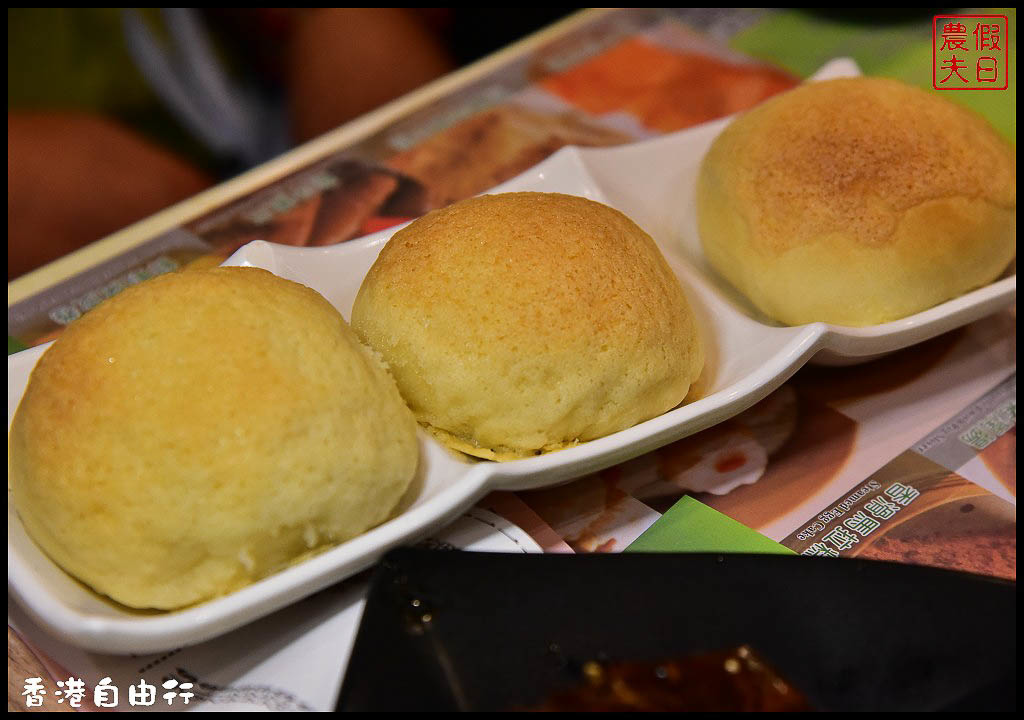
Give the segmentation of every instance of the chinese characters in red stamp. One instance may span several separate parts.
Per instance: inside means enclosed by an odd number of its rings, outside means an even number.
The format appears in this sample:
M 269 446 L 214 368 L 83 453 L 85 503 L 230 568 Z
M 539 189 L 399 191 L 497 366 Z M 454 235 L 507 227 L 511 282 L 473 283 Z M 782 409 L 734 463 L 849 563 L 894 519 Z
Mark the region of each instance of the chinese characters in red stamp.
M 1007 89 L 1009 84 L 1009 59 L 1008 18 L 1002 15 L 936 15 L 933 20 L 933 87 L 940 90 L 965 89 Z

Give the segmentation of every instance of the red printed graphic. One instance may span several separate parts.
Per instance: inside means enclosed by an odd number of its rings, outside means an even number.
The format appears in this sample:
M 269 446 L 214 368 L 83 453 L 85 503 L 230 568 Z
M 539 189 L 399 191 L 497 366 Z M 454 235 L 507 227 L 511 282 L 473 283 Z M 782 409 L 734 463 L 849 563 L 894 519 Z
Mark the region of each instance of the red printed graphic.
M 936 15 L 933 20 L 933 88 L 941 90 L 976 90 L 983 89 L 1006 90 L 1009 84 L 1008 19 L 1004 15 Z

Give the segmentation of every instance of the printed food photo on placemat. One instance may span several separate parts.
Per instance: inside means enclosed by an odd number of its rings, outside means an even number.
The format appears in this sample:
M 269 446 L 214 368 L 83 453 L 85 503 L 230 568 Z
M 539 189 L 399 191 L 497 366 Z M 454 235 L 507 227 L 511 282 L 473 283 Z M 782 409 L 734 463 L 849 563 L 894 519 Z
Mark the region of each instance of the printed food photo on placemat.
M 217 254 L 225 257 L 246 243 L 257 240 L 296 246 L 316 246 L 336 244 L 415 217 L 426 211 L 425 192 L 420 184 L 393 171 L 342 157 L 331 157 L 311 167 L 298 171 L 227 207 L 208 214 L 190 223 L 186 228 L 210 243 Z
M 1015 579 L 1016 541 L 1015 507 L 982 488 L 913 451 L 908 450 L 806 523 L 802 528 L 780 542 L 787 547 L 805 555 L 858 556 L 912 564 L 931 565 L 981 574 Z
M 388 159 L 388 166 L 423 183 L 428 189 L 430 208 L 438 208 L 482 192 L 525 171 L 566 145 L 595 146 L 617 145 L 631 140 L 628 135 L 596 124 L 578 112 L 540 113 L 514 103 L 506 103 L 473 115 L 411 148 Z
M 687 30 L 678 25 L 666 23 L 659 32 L 627 39 L 596 57 L 562 73 L 545 78 L 539 83 L 543 88 L 593 115 L 599 116 L 616 112 L 629 113 L 652 132 L 665 133 L 685 128 L 743 110 L 772 95 L 795 86 L 799 80 L 784 71 L 765 65 L 724 60 L 706 53 L 672 46 L 685 42 Z
M 1014 426 L 991 444 L 984 448 L 979 456 L 994 477 L 1015 497 L 1016 493 L 1016 430 Z
M 857 435 L 857 424 L 845 416 L 796 392 L 792 386 L 787 386 L 736 418 L 745 423 L 770 457 L 753 483 L 747 483 L 721 495 L 701 486 L 698 499 L 726 515 L 754 529 L 764 528 L 817 494 L 838 476 L 853 451 Z M 677 449 L 672 444 L 660 452 L 671 455 Z

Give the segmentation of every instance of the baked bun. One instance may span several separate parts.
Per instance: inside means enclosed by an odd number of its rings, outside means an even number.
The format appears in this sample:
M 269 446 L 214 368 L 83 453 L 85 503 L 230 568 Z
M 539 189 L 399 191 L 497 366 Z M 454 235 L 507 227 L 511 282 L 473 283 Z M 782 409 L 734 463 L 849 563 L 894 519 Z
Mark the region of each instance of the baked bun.
M 703 367 L 703 354 L 694 319 L 679 283 L 651 238 L 622 213 L 587 199 L 559 194 L 515 193 L 472 198 L 428 214 L 393 236 L 364 280 L 353 306 L 352 324 L 358 335 L 384 357 L 414 415 L 450 447 L 479 457 L 502 460 L 532 455 L 610 434 L 660 414 L 680 404 Z
M 703 162 L 697 189 L 699 231 L 709 263 L 769 317 L 793 325 L 817 321 L 859 326 L 891 321 L 924 310 L 996 279 L 1015 256 L 1015 150 L 977 114 L 940 97 L 890 79 L 855 78 L 807 84 L 768 101 L 737 119 L 718 137 Z
M 9 473 L 14 502 L 27 532 L 56 563 L 98 592 L 130 607 L 176 609 L 227 593 L 286 566 L 310 552 L 350 538 L 387 519 L 411 482 L 418 460 L 416 423 L 378 359 L 360 343 L 335 308 L 313 290 L 253 268 L 221 268 L 175 273 L 155 278 L 111 298 L 72 324 L 41 359 L 32 374 L 9 433 Z

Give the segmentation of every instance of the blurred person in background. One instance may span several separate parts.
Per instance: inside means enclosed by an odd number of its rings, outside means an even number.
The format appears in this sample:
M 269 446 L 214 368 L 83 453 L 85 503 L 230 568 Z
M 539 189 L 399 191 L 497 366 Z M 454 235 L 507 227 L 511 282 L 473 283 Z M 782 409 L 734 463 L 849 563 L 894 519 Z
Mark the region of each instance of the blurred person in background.
M 385 103 L 565 15 L 569 8 L 516 9 L 379 8 L 140 10 L 72 9 L 8 9 L 8 276 L 10 280 L 141 219 Z

